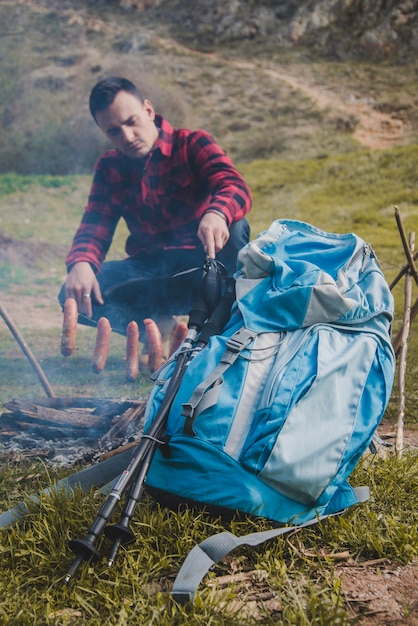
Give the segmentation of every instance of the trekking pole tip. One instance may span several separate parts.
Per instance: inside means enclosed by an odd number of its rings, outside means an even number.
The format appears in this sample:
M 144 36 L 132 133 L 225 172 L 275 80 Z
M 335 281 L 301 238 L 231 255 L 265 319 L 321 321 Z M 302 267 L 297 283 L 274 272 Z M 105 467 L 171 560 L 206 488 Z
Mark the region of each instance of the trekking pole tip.
M 121 536 L 117 538 L 114 540 L 109 556 L 107 564 L 109 568 L 113 566 L 114 563 L 120 548 L 122 542 L 122 538 Z
M 74 559 L 70 566 L 70 567 L 64 579 L 64 584 L 68 584 L 75 573 L 81 564 L 84 559 L 84 555 L 82 554 L 78 554 Z

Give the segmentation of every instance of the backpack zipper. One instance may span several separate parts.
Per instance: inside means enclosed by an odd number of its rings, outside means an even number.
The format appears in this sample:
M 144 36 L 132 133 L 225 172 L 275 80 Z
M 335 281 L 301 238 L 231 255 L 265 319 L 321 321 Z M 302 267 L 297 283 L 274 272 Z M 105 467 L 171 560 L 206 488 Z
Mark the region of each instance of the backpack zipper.
M 260 400 L 259 408 L 264 408 L 270 406 L 277 392 L 278 387 L 288 364 L 294 357 L 301 347 L 306 342 L 314 327 L 303 328 L 301 335 L 295 331 L 291 331 L 286 335 L 287 342 L 284 342 L 276 358 L 276 361 L 272 368 L 265 385 L 263 393 Z
M 259 357 L 248 359 L 248 365 L 243 386 L 243 392 L 236 410 L 232 426 L 224 445 L 224 452 L 233 458 L 238 459 L 244 446 L 256 412 L 270 402 L 275 388 L 274 381 L 278 384 L 288 363 L 295 355 L 311 331 L 311 327 L 302 330 L 302 336 L 297 331 L 273 333 L 262 333 L 258 335 L 256 341 L 251 349 L 252 355 L 258 351 L 272 351 L 264 360 Z M 277 341 L 259 348 L 257 344 L 257 339 L 262 341 L 270 335 L 277 335 Z M 263 389 L 261 396 L 254 392 L 254 386 Z M 262 384 L 265 377 L 265 385 Z
M 270 377 L 269 371 L 283 340 L 283 332 L 268 332 L 258 334 L 250 350 L 251 358 L 241 355 L 248 363 L 246 367 L 245 378 L 242 383 L 242 390 L 231 426 L 223 447 L 225 453 L 233 458 L 238 459 L 252 423 L 254 415 L 259 405 L 259 391 L 264 387 L 264 380 Z
M 349 269 L 356 263 L 358 259 L 363 257 L 363 261 L 360 270 L 361 272 L 364 271 L 366 265 L 368 261 L 371 257 L 376 258 L 374 251 L 371 244 L 365 241 L 362 246 L 359 248 L 350 261 L 347 266 L 347 269 Z

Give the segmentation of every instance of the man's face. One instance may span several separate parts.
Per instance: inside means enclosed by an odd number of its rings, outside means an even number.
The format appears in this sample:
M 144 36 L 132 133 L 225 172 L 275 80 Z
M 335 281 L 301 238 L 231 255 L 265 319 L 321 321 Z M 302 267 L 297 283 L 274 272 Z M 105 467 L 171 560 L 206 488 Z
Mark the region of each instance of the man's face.
M 96 121 L 101 130 L 107 135 L 115 147 L 130 158 L 139 159 L 146 157 L 151 150 L 158 136 L 158 130 L 154 123 L 155 113 L 149 100 L 139 101 L 134 95 L 121 90 L 116 96 L 113 102 L 107 109 L 97 112 Z

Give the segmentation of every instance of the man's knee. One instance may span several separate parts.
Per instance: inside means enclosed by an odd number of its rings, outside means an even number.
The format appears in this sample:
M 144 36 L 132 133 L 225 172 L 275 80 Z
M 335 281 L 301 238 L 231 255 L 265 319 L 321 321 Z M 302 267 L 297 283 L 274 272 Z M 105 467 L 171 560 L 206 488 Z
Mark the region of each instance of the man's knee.
M 245 246 L 249 242 L 250 234 L 250 229 L 248 221 L 245 219 L 232 223 L 229 229 L 230 236 L 228 241 L 224 248 L 217 257 L 219 261 L 224 264 L 229 274 L 232 275 L 236 270 L 237 257 L 239 250 Z
M 250 227 L 248 222 L 244 217 L 243 219 L 233 223 L 230 227 L 230 237 L 229 241 L 231 246 L 238 251 L 240 249 L 249 242 L 250 234 Z

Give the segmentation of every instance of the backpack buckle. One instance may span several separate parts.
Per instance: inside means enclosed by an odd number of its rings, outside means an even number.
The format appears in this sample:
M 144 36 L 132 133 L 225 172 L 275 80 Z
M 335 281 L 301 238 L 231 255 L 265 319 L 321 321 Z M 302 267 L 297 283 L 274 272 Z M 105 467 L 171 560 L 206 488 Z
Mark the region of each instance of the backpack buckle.
M 183 433 L 194 437 L 196 434 L 193 428 L 194 421 L 195 417 L 195 407 L 189 403 L 184 403 L 183 408 L 182 415 L 185 416 L 185 420 L 184 424 Z
M 237 354 L 244 350 L 254 338 L 257 334 L 253 332 L 246 328 L 241 328 L 227 341 L 226 346 L 227 350 L 232 353 Z

